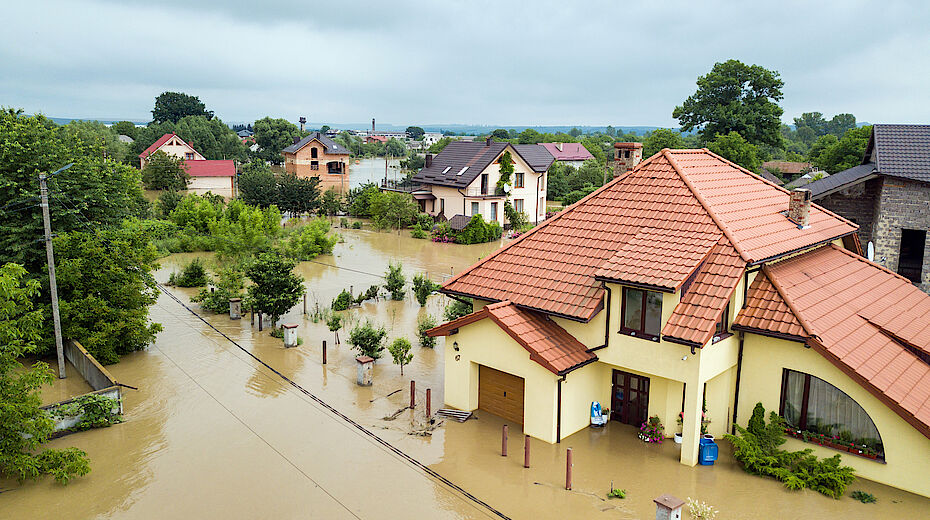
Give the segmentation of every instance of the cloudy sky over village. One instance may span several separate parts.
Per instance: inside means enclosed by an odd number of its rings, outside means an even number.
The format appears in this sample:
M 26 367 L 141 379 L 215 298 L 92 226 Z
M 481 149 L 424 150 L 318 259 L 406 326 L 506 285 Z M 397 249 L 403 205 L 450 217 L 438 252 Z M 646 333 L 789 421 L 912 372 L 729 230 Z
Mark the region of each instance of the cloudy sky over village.
M 197 95 L 226 122 L 252 121 L 266 115 L 291 119 L 306 114 L 312 123 L 360 123 L 376 116 L 380 122 L 402 125 L 452 123 L 506 125 L 676 125 L 671 110 L 695 90 L 695 80 L 717 62 L 733 58 L 779 71 L 785 82 L 784 122 L 806 111 L 853 112 L 860 121 L 912 123 L 930 122 L 930 2 L 702 2 L 699 8 L 695 2 L 336 2 L 215 0 L 150 2 L 131 0 L 89 2 L 72 0 L 9 3 L 2 8 L 8 21 L 0 35 L 0 104 L 58 117 L 148 120 L 155 95 L 171 89 Z

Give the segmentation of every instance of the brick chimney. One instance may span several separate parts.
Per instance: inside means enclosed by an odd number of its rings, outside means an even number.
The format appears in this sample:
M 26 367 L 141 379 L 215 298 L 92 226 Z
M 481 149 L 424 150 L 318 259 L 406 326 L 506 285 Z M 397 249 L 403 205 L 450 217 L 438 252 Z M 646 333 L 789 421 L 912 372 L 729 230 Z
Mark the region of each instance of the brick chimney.
M 618 142 L 614 144 L 615 153 L 614 158 L 614 169 L 613 176 L 616 177 L 626 172 L 634 169 L 642 160 L 642 143 L 634 142 Z
M 425 167 L 429 169 L 432 165 L 433 160 L 433 156 L 431 153 L 427 153 L 425 157 Z
M 490 136 L 488 136 L 486 140 L 486 146 L 489 147 L 491 146 L 492 141 L 492 137 Z
M 799 229 L 804 229 L 809 227 L 809 216 L 811 204 L 811 190 L 804 188 L 796 188 L 790 194 L 789 207 L 787 217 L 793 222 L 798 225 Z
M 305 124 L 307 120 L 305 116 L 300 116 L 299 118 L 300 130 L 301 134 L 305 129 Z
M 294 137 L 293 139 L 293 143 L 291 144 L 297 144 L 300 140 L 300 138 L 298 137 Z

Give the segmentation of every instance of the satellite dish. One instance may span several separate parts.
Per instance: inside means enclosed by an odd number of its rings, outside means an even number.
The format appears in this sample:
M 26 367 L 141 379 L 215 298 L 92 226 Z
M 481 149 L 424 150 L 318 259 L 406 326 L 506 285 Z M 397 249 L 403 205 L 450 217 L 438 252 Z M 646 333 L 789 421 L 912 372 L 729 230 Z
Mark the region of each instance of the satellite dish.
M 510 193 L 512 189 L 512 186 L 509 184 L 505 184 L 503 187 L 504 192 L 506 193 Z
M 873 261 L 874 259 L 874 247 L 873 243 L 869 240 L 867 247 L 867 257 L 869 261 Z

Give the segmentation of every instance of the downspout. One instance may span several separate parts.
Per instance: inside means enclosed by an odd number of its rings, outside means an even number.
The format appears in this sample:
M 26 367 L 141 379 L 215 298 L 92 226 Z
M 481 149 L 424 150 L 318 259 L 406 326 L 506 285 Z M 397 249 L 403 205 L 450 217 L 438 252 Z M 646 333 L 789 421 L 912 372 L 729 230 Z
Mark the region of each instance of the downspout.
M 739 394 L 740 394 L 740 387 L 741 367 L 743 355 L 745 333 L 742 331 L 738 331 L 739 337 L 739 343 L 737 365 L 736 380 L 735 385 L 734 406 L 733 410 L 731 434 L 736 434 L 737 415 Z
M 537 209 L 536 212 L 536 218 L 535 225 L 539 225 L 539 219 L 538 217 L 540 208 L 538 206 L 539 202 L 539 192 L 540 192 L 539 188 L 541 179 L 544 174 L 537 177 L 536 198 Z M 545 207 L 543 209 L 545 215 Z M 543 205 L 545 206 L 545 201 Z
M 466 200 L 466 196 L 461 190 L 461 188 L 457 188 L 457 192 L 462 195 L 463 199 L 463 211 L 462 215 L 466 215 L 466 206 L 467 202 Z
M 612 293 L 611 289 L 606 282 L 602 282 L 603 286 L 607 292 L 606 307 L 605 324 L 604 347 L 608 347 L 607 346 L 609 342 L 610 326 L 610 316 Z
M 557 413 L 556 436 L 556 443 L 560 443 L 561 437 L 561 384 L 564 379 L 564 375 L 563 377 L 557 380 Z

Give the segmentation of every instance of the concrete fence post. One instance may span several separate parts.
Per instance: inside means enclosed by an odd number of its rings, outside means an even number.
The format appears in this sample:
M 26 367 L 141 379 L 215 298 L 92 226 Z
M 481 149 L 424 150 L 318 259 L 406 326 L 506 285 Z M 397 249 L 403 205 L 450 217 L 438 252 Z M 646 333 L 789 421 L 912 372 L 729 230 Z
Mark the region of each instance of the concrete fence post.
M 566 452 L 566 477 L 565 490 L 572 490 L 573 470 L 573 452 L 572 448 L 568 448 Z
M 357 384 L 360 386 L 372 386 L 372 371 L 374 359 L 369 356 L 364 355 L 356 358 L 357 364 Z
M 241 298 L 231 298 L 229 301 L 229 313 L 230 319 L 235 320 L 241 319 Z
M 327 345 L 326 340 L 322 340 L 322 364 L 327 364 Z
M 288 324 L 282 325 L 284 344 L 285 348 L 291 348 L 296 347 L 298 343 L 297 338 L 297 324 Z

